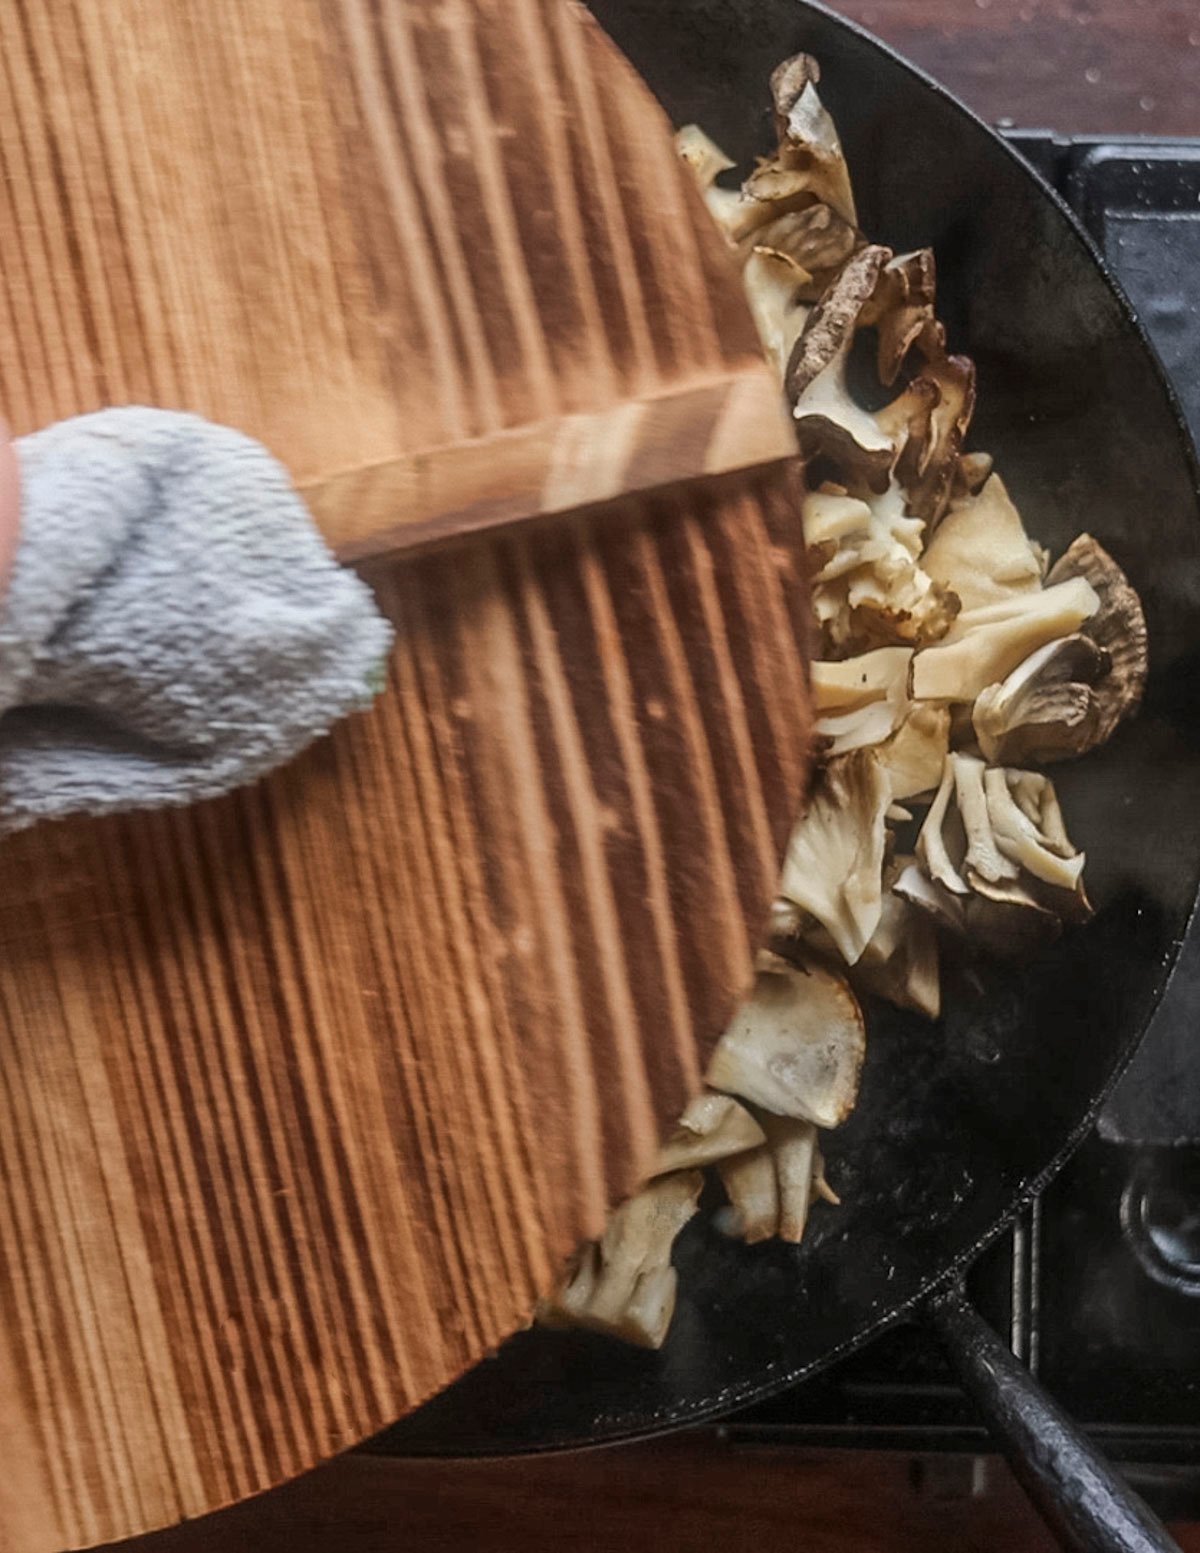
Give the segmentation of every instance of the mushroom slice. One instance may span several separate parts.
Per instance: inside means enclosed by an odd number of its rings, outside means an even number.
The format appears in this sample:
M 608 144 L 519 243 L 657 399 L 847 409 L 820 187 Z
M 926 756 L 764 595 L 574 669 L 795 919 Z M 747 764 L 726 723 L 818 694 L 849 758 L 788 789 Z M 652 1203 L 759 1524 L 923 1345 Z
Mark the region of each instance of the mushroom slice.
M 880 426 L 875 416 L 854 402 L 846 383 L 846 365 L 860 313 L 872 295 L 881 268 L 891 254 L 886 248 L 871 246 L 862 249 L 849 260 L 810 313 L 804 329 L 794 347 L 786 371 L 785 381 L 803 451 L 810 456 L 826 455 L 845 468 L 860 473 L 868 482 L 885 481 L 894 459 L 894 441 Z
M 955 770 L 952 758 L 947 756 L 939 786 L 916 841 L 916 853 L 931 880 L 945 889 L 952 896 L 966 896 L 970 889 L 959 869 L 965 855 L 966 845 L 956 809 L 951 811 L 950 801 L 955 789 Z M 959 832 L 951 831 L 951 825 L 959 825 Z
M 770 1149 L 764 1145 L 740 1156 L 719 1162 L 717 1170 L 729 1200 L 728 1210 L 717 1210 L 716 1224 L 726 1233 L 749 1244 L 756 1244 L 774 1238 L 778 1232 L 780 1219 L 779 1185 Z
M 770 205 L 748 197 L 741 191 L 722 188 L 714 182 L 720 173 L 736 165 L 697 124 L 689 124 L 678 130 L 675 136 L 676 151 L 695 177 L 710 213 L 727 237 L 736 243 L 770 220 L 774 212 Z
M 752 240 L 756 245 L 772 249 L 791 259 L 808 274 L 809 280 L 803 284 L 802 294 L 805 300 L 816 301 L 836 270 L 840 268 L 860 244 L 856 230 L 826 204 L 817 204 L 777 216 L 753 233 Z
M 1049 810 L 1049 829 L 1042 829 L 1042 810 L 1039 805 L 1037 820 L 1017 800 L 1014 789 L 1014 774 L 995 768 L 985 771 L 984 780 L 988 815 L 998 848 L 1035 878 L 1063 890 L 1074 891 L 1079 885 L 1085 859 L 1070 848 L 1056 800 L 1051 789 L 1052 806 Z
M 936 931 L 932 919 L 910 900 L 890 889 L 885 894 L 880 924 L 851 975 L 857 991 L 872 993 L 900 1007 L 910 1009 L 932 1019 L 939 1017 L 941 1004 Z M 902 871 L 912 864 L 911 860 L 899 860 Z
M 847 495 L 843 489 L 827 486 L 806 493 L 802 501 L 801 514 L 805 543 L 811 549 L 830 544 L 836 545 L 846 538 L 854 536 L 865 537 L 871 528 L 872 508 L 861 499 Z
M 945 929 L 958 936 L 964 936 L 966 929 L 966 900 L 964 896 L 953 893 L 927 876 L 923 869 L 914 862 L 906 862 L 892 886 L 893 892 L 929 918 L 938 927 Z
M 818 569 L 812 587 L 813 608 L 824 637 L 826 652 L 851 653 L 883 643 L 926 644 L 943 636 L 957 613 L 958 598 L 931 581 L 918 564 L 924 524 L 907 513 L 903 491 L 894 480 L 883 491 L 858 498 L 828 485 L 806 501 L 804 508 L 805 533 Z
M 669 1260 L 675 1238 L 695 1212 L 704 1177 L 696 1170 L 658 1177 L 639 1194 L 623 1203 L 611 1216 L 600 1242 L 588 1242 L 577 1251 L 571 1267 L 556 1292 L 539 1303 L 535 1317 L 541 1325 L 560 1328 L 581 1327 L 618 1337 L 643 1348 L 658 1349 L 664 1340 L 676 1305 L 677 1276 Z
M 779 1207 L 777 1236 L 785 1242 L 797 1244 L 802 1240 L 807 1222 L 809 1209 L 817 1194 L 816 1182 L 823 1174 L 817 1140 L 817 1128 L 810 1122 L 762 1113 L 762 1124 L 777 1182 Z
M 699 1168 L 754 1147 L 763 1141 L 763 1131 L 752 1115 L 731 1096 L 705 1093 L 696 1097 L 683 1112 L 674 1132 L 660 1150 L 654 1172 L 655 1176 L 679 1170 Z
M 977 495 L 993 472 L 994 460 L 990 454 L 980 451 L 960 454 L 953 479 L 951 495 L 953 500 Z
M 760 954 L 753 990 L 740 1006 L 712 1054 L 705 1082 L 712 1088 L 735 1095 L 771 1112 L 833 1128 L 846 1118 L 855 1103 L 865 1043 L 862 1015 L 851 988 L 840 976 L 816 964 L 801 969 L 766 951 Z
M 765 1144 L 749 1154 L 722 1163 L 718 1169 L 729 1200 L 729 1209 L 718 1221 L 726 1231 L 750 1244 L 776 1237 L 793 1244 L 802 1241 L 811 1204 L 816 1200 L 838 1201 L 824 1177 L 824 1164 L 818 1144 L 817 1128 L 808 1122 L 759 1112 L 759 1119 L 766 1136 Z
M 923 794 L 936 788 L 940 782 L 949 748 L 950 714 L 948 708 L 925 703 L 911 704 L 904 719 L 893 735 L 877 752 L 888 778 L 893 801 L 900 801 Z
M 968 885 L 980 879 L 989 884 L 1018 879 L 1020 871 L 1016 863 L 1002 852 L 993 831 L 989 802 L 985 788 L 985 767 L 983 761 L 967 755 L 951 754 L 949 758 L 954 775 L 955 795 L 959 813 L 965 830 L 967 845 L 964 863 Z
M 852 965 L 857 959 L 878 925 L 881 904 L 881 884 L 886 832 L 885 816 L 891 800 L 886 774 L 872 751 L 863 749 L 832 760 L 819 777 L 808 810 L 791 835 L 780 879 L 779 894 L 817 919 L 826 928 L 843 958 Z
M 1147 628 L 1140 600 L 1117 563 L 1091 535 L 1083 534 L 1076 538 L 1048 575 L 1048 583 L 1055 584 L 1071 578 L 1084 578 L 1099 598 L 1099 608 L 1089 619 L 1084 632 L 1109 654 L 1110 672 L 1097 682 L 1095 689 L 1098 708 L 1095 744 L 1103 743 L 1123 718 L 1136 709 L 1143 695 L 1148 669 Z
M 863 323 L 876 325 L 878 339 L 877 370 L 881 382 L 889 386 L 894 383 L 910 349 L 918 343 L 926 357 L 942 354 L 945 344 L 945 332 L 934 316 L 936 269 L 933 251 L 927 248 L 895 256 L 883 268 L 872 301 L 864 312 Z
M 803 329 L 809 310 L 798 298 L 800 290 L 811 277 L 805 269 L 785 255 L 767 247 L 754 246 L 743 268 L 743 284 L 757 330 L 766 355 L 782 378 L 793 347 Z
M 1041 560 L 1027 537 L 1019 515 L 998 475 L 992 475 L 977 496 L 969 497 L 951 505 L 923 553 L 922 566 L 931 577 L 956 593 L 965 612 L 1011 597 L 1040 591 L 1042 580 Z
M 1041 592 L 1005 600 L 960 614 L 949 630 L 945 641 L 918 653 L 913 661 L 911 692 L 915 701 L 970 702 L 987 686 L 1005 678 L 1026 656 L 1049 641 L 1073 634 L 1099 608 L 1099 597 L 1082 577 L 1056 583 Z
M 810 666 L 815 709 L 819 715 L 827 712 L 848 711 L 872 703 L 886 700 L 905 690 L 913 650 L 903 647 L 885 647 L 836 662 L 816 661 Z
M 907 683 L 912 651 L 906 648 L 890 646 L 838 662 L 816 662 L 811 666 L 818 733 L 830 741 L 829 753 L 836 756 L 850 750 L 881 743 L 896 731 L 908 708 Z
M 1047 763 L 1081 755 L 1100 742 L 1100 704 L 1095 688 L 1108 672 L 1111 664 L 1108 653 L 1088 636 L 1079 633 L 1045 644 L 1026 658 L 1006 679 L 979 692 L 972 711 L 973 729 L 985 758 L 993 764 L 1021 766 L 1031 761 Z
M 910 511 L 927 522 L 932 534 L 948 505 L 959 458 L 975 406 L 975 367 L 968 357 L 953 355 L 939 357 L 926 362 L 921 369 L 920 377 L 937 385 L 939 399 L 930 416 L 929 432 L 924 447 L 911 441 L 901 454 L 896 469 L 907 489 Z
M 857 216 L 848 169 L 834 122 L 822 104 L 816 89 L 820 79 L 819 63 L 810 55 L 799 53 L 782 62 L 771 74 L 770 83 L 778 142 L 777 161 L 783 169 L 804 174 L 813 197 L 832 208 L 850 227 L 857 227 Z

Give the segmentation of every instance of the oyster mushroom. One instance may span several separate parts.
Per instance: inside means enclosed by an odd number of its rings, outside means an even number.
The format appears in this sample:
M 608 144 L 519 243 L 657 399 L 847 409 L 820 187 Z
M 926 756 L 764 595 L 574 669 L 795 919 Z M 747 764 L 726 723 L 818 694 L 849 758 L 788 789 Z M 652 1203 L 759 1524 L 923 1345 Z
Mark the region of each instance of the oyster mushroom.
M 932 249 L 922 249 L 892 257 L 882 269 L 874 294 L 863 315 L 863 323 L 875 325 L 877 332 L 877 372 L 882 383 L 889 386 L 894 383 L 911 348 L 918 346 L 926 357 L 942 354 L 945 344 L 945 331 L 934 315 L 936 280 L 935 258 Z
M 805 542 L 810 551 L 826 559 L 830 559 L 844 540 L 866 538 L 870 532 L 872 509 L 865 500 L 848 495 L 843 488 L 827 484 L 814 491 L 807 492 L 802 500 L 801 517 Z
M 930 414 L 928 435 L 921 443 L 913 441 L 900 453 L 896 471 L 907 489 L 909 511 L 927 522 L 931 534 L 946 510 L 959 466 L 959 458 L 975 405 L 975 369 L 972 360 L 961 355 L 938 356 L 925 362 L 921 369 L 920 379 L 932 383 L 937 389 L 938 399 Z
M 869 481 L 885 481 L 894 459 L 894 443 L 872 413 L 858 405 L 849 392 L 846 380 L 846 366 L 859 316 L 872 296 L 880 271 L 890 255 L 887 249 L 869 245 L 855 254 L 844 266 L 809 315 L 788 362 L 785 382 L 803 451 L 811 456 L 824 455 L 836 461 L 839 468 L 855 471 Z
M 901 647 L 886 647 L 837 662 L 816 661 L 811 668 L 818 734 L 829 741 L 828 754 L 836 756 L 858 748 L 879 744 L 893 734 L 903 720 L 908 707 L 907 686 L 912 650 Z
M 988 818 L 999 850 L 1035 878 L 1066 891 L 1074 891 L 1079 884 L 1085 859 L 1070 846 L 1052 785 L 1044 778 L 1045 787 L 1034 789 L 1019 783 L 1019 777 L 1027 774 L 991 768 L 983 776 Z M 1037 796 L 1032 802 L 1028 795 L 1033 791 Z
M 975 451 L 959 455 L 952 483 L 952 500 L 977 495 L 993 471 L 994 463 L 992 456 L 985 452 Z
M 900 1007 L 910 1009 L 932 1019 L 939 1017 L 941 1004 L 937 938 L 935 927 L 929 916 L 908 899 L 889 888 L 885 893 L 879 926 L 851 974 L 856 991 L 874 994 Z
M 1109 672 L 1095 684 L 1097 715 L 1094 744 L 1103 743 L 1123 718 L 1137 709 L 1143 695 L 1148 669 L 1147 627 L 1140 600 L 1117 563 L 1090 534 L 1079 535 L 1048 574 L 1047 583 L 1058 584 L 1071 579 L 1084 579 L 1099 598 L 1099 607 L 1089 618 L 1084 632 L 1107 653 L 1110 665 Z
M 793 347 L 804 327 L 810 309 L 798 298 L 802 287 L 811 277 L 795 260 L 771 248 L 756 245 L 743 266 L 743 284 L 757 330 L 766 355 L 782 377 Z
M 933 579 L 958 594 L 964 612 L 1042 589 L 1041 558 L 1028 539 L 1019 515 L 998 475 L 992 475 L 977 495 L 952 504 L 925 549 L 921 564 Z
M 899 802 L 934 790 L 939 784 L 949 748 L 950 728 L 950 713 L 947 707 L 925 703 L 911 704 L 904 719 L 889 740 L 878 749 L 877 755 L 887 775 L 892 799 Z
M 776 160 L 782 170 L 804 176 L 807 190 L 815 201 L 828 205 L 852 228 L 857 226 L 857 215 L 847 165 L 835 124 L 821 102 L 816 89 L 821 77 L 818 62 L 810 55 L 799 53 L 782 62 L 771 74 L 770 85 L 778 144 Z
M 950 754 L 942 781 L 916 843 L 919 867 L 903 866 L 892 890 L 938 923 L 994 954 L 1019 954 L 1057 937 L 1064 924 L 1085 920 L 1091 911 L 1080 881 L 1084 862 L 1070 842 L 1052 784 L 1043 774 L 992 768 L 970 756 Z
M 855 1102 L 865 1045 L 863 1020 L 856 998 L 843 978 L 816 963 L 802 969 L 765 950 L 760 956 L 753 989 L 739 1007 L 714 1050 L 706 1075 L 706 1084 L 771 1112 L 832 1128 L 845 1119 Z
M 749 241 L 777 252 L 793 260 L 810 277 L 802 284 L 801 295 L 805 301 L 816 301 L 836 272 L 861 243 L 856 230 L 826 204 L 816 204 L 776 216 L 755 231 Z
M 1006 879 L 1018 879 L 1020 871 L 1017 865 L 1001 851 L 994 834 L 985 785 L 985 767 L 983 761 L 963 754 L 951 754 L 949 759 L 954 778 L 955 798 L 965 834 L 966 848 L 962 865 L 969 885 L 979 878 L 991 885 Z
M 986 759 L 994 764 L 1019 766 L 1030 762 L 1047 763 L 1077 756 L 1101 742 L 1100 702 L 1096 687 L 1111 669 L 1108 653 L 1089 637 L 1078 633 L 1050 642 L 1033 652 L 1001 682 L 984 688 L 973 703 L 972 719 L 975 736 Z
M 1049 641 L 1073 634 L 1099 607 L 1099 598 L 1085 578 L 1077 577 L 1056 583 L 1037 593 L 1017 596 L 959 614 L 943 641 L 917 654 L 913 661 L 911 693 L 915 701 L 970 702 L 987 686 L 1005 678 L 1026 656 Z
M 777 892 L 823 924 L 843 958 L 850 964 L 857 960 L 876 928 L 881 908 L 881 883 L 885 844 L 885 816 L 892 799 L 886 775 L 872 750 L 861 749 L 832 761 L 819 776 L 807 811 L 790 838 Z
M 683 1112 L 673 1134 L 660 1149 L 654 1172 L 659 1175 L 685 1169 L 699 1168 L 756 1146 L 763 1141 L 763 1131 L 750 1112 L 729 1095 L 705 1093 L 696 1097 Z
M 957 808 L 951 811 L 951 800 L 955 792 L 955 770 L 952 758 L 947 756 L 938 788 L 916 841 L 916 854 L 928 878 L 952 896 L 966 897 L 970 888 L 960 872 L 966 854 L 966 842 Z
M 715 182 L 721 172 L 732 169 L 735 164 L 698 125 L 688 124 L 676 132 L 675 143 L 677 153 L 693 174 L 712 217 L 731 242 L 737 243 L 771 219 L 773 211 L 771 206 L 747 197 L 742 191 L 723 188 Z
M 718 1170 L 729 1199 L 729 1208 L 719 1221 L 725 1230 L 750 1244 L 776 1237 L 793 1244 L 801 1242 L 812 1202 L 822 1199 L 836 1203 L 838 1199 L 826 1183 L 816 1127 L 812 1123 L 760 1113 L 759 1118 L 767 1138 L 764 1145 L 748 1154 L 722 1163 Z
M 674 1239 L 694 1214 L 704 1178 L 697 1170 L 661 1176 L 613 1212 L 599 1242 L 587 1242 L 576 1254 L 569 1270 L 556 1292 L 539 1303 L 535 1319 L 544 1326 L 564 1328 L 581 1327 L 617 1337 L 638 1346 L 656 1350 L 664 1341 L 676 1304 L 677 1276 L 670 1260 Z
M 926 645 L 943 637 L 958 612 L 958 598 L 932 581 L 919 565 L 921 522 L 906 515 L 902 491 L 892 484 L 884 492 L 871 495 L 860 504 L 866 508 L 866 530 L 851 531 L 831 544 L 827 542 L 812 553 L 819 567 L 813 580 L 812 598 L 814 613 L 822 630 L 826 653 L 858 653 L 882 644 Z

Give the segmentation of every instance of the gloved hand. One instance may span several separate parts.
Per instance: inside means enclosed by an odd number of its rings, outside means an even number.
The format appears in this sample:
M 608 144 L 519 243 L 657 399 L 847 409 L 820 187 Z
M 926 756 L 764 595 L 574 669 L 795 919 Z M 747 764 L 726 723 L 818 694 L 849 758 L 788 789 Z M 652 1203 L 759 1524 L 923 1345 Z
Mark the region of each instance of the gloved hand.
M 0 833 L 72 813 L 181 805 L 225 793 L 288 760 L 347 713 L 366 706 L 382 686 L 391 632 L 364 583 L 332 557 L 284 470 L 260 443 L 191 414 L 125 406 L 62 422 L 0 448 L 0 566 L 9 572 L 0 597 Z

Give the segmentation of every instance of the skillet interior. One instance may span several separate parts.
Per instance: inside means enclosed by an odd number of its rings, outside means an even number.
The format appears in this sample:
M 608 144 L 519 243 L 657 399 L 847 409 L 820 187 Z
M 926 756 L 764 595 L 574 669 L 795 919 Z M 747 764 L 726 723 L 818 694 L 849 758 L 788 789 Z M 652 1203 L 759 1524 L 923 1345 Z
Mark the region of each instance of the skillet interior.
M 680 1307 L 665 1351 L 649 1356 L 585 1336 L 528 1332 L 381 1438 L 380 1446 L 405 1453 L 497 1453 L 599 1442 L 689 1422 L 765 1395 L 856 1346 L 969 1260 L 1068 1155 L 1136 1044 L 1165 985 L 1195 899 L 1200 849 L 1200 550 L 1196 474 L 1186 430 L 1149 346 L 1068 211 L 995 135 L 934 84 L 841 20 L 797 0 L 594 0 L 596 14 L 640 69 L 675 121 L 699 120 L 731 154 L 747 158 L 770 143 L 765 81 L 776 61 L 802 47 L 822 60 L 822 92 L 844 139 L 865 231 L 898 250 L 932 242 L 938 257 L 940 303 L 953 346 L 976 358 L 981 390 L 970 446 L 992 450 L 1031 532 L 1057 551 L 1086 528 L 1125 566 L 1146 604 L 1153 661 L 1143 716 L 1082 766 L 1055 773 L 1073 839 L 1086 849 L 1096 920 L 1035 962 L 991 979 L 982 998 L 955 1001 L 939 1027 L 879 1007 L 870 1011 L 868 1060 L 860 1103 L 848 1125 L 827 1140 L 831 1175 L 845 1206 L 815 1213 L 803 1247 L 740 1247 L 696 1220 L 679 1243 Z

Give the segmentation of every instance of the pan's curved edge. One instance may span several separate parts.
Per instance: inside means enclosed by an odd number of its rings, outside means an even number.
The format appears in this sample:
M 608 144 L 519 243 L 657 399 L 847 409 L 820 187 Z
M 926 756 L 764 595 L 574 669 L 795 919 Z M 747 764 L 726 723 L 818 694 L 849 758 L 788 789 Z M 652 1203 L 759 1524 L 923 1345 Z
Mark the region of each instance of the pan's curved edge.
M 471 1441 L 451 1449 L 398 1439 L 394 1445 L 382 1434 L 362 1447 L 404 1456 L 457 1456 L 468 1460 L 498 1456 L 539 1456 L 567 1449 L 603 1448 L 674 1429 L 709 1424 L 737 1408 L 768 1399 L 822 1371 L 910 1317 L 931 1298 L 958 1283 L 975 1260 L 1004 1234 L 1014 1219 L 1051 1183 L 1094 1127 L 1098 1115 L 1133 1058 L 1175 974 L 1186 933 L 1193 927 L 1200 909 L 1200 857 L 1193 874 L 1192 905 L 1180 937 L 1174 940 L 1155 980 L 1147 989 L 1145 1022 L 1126 1040 L 1101 1087 L 1046 1165 L 1016 1190 L 1006 1210 L 980 1235 L 896 1306 L 811 1362 L 732 1385 L 699 1405 L 692 1403 L 624 1423 L 608 1422 L 575 1439 L 531 1440 L 505 1446 L 502 1453 Z M 813 13 L 829 25 L 848 33 L 930 93 L 989 141 L 1054 211 L 1116 300 L 1125 324 L 1147 358 L 1175 430 L 1177 450 L 1184 461 L 1200 521 L 1200 457 L 1179 398 L 1157 350 L 1130 299 L 1083 222 L 1053 186 L 997 130 L 936 79 L 865 28 L 816 0 L 792 0 L 798 13 Z

